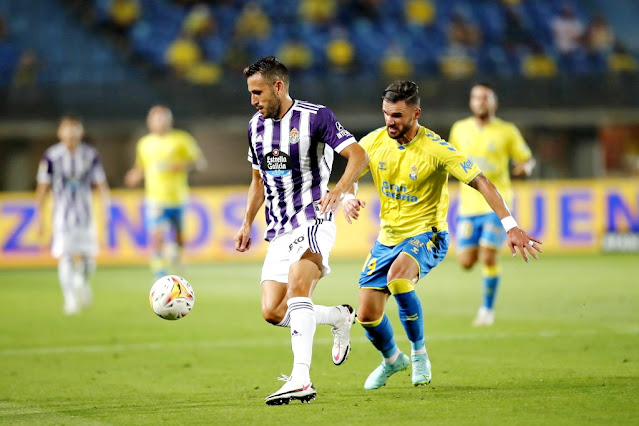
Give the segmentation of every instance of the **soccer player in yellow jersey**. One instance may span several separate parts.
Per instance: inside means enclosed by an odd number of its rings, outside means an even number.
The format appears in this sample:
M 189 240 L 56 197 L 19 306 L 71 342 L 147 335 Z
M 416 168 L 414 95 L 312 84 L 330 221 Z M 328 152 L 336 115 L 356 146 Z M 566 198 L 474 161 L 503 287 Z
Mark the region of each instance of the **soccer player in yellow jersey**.
M 378 238 L 369 254 L 360 277 L 358 320 L 364 328 L 367 336 L 383 356 L 383 362 L 366 378 L 364 389 L 376 389 L 384 386 L 391 375 L 406 369 L 412 361 L 412 382 L 415 386 L 428 384 L 431 380 L 431 367 L 425 345 L 423 317 L 421 303 L 415 291 L 415 283 L 445 258 L 449 243 L 447 222 L 448 198 L 447 182 L 449 173 L 479 192 L 502 220 L 513 256 L 519 251 L 527 262 L 529 254 L 537 259 L 536 251 L 541 252 L 540 243 L 517 226 L 500 194 L 475 163 L 433 132 L 417 123 L 421 113 L 418 88 L 414 82 L 398 81 L 386 87 L 382 99 L 382 110 L 386 126 L 371 132 L 359 142 L 371 159 L 366 171 L 370 171 L 381 201 L 381 228 Z M 391 324 L 383 311 L 390 295 L 395 297 L 401 322 L 411 343 L 411 358 L 400 351 L 395 343 Z M 349 191 L 343 199 L 344 213 L 348 221 L 357 218 L 364 203 Z
M 449 140 L 453 146 L 468 155 L 470 159 L 478 165 L 486 176 L 496 187 L 508 205 L 512 204 L 512 192 L 510 174 L 517 177 L 528 177 L 536 163 L 529 148 L 515 125 L 497 118 L 495 114 L 497 107 L 497 98 L 494 90 L 488 84 L 478 83 L 471 88 L 469 106 L 474 116 L 455 122 L 451 130 Z M 500 269 L 498 263 L 498 251 L 506 238 L 506 234 L 497 215 L 478 192 L 465 185 L 461 185 L 459 195 L 459 203 L 457 225 L 457 247 L 458 261 L 464 269 L 471 269 L 479 259 L 482 265 L 483 289 L 483 302 L 473 322 L 473 326 L 491 326 L 494 321 L 494 303 L 500 278 Z M 513 162 L 513 170 L 509 170 L 509 161 Z
M 194 138 L 187 132 L 173 128 L 173 119 L 171 110 L 164 105 L 155 105 L 148 111 L 147 124 L 150 133 L 138 140 L 135 163 L 125 176 L 125 183 L 129 186 L 137 186 L 144 180 L 145 185 L 146 217 L 147 230 L 150 234 L 151 258 L 151 268 L 157 279 L 166 275 L 168 264 L 164 257 L 163 249 L 167 228 L 171 228 L 175 237 L 175 245 L 169 254 L 169 259 L 174 265 L 178 263 L 183 245 L 183 234 L 182 223 L 184 206 L 188 197 L 188 172 L 193 169 L 204 169 L 206 162 Z

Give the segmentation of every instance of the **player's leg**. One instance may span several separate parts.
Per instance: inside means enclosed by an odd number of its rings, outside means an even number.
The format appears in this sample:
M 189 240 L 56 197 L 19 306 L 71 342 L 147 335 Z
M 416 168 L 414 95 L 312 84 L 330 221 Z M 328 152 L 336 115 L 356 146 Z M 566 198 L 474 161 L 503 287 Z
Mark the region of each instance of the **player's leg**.
M 494 307 L 501 276 L 498 260 L 499 255 L 498 251 L 506 238 L 506 234 L 496 214 L 489 214 L 484 217 L 481 229 L 479 259 L 482 265 L 483 300 L 473 324 L 475 326 L 491 326 L 494 322 Z
M 458 262 L 463 269 L 470 270 L 474 266 L 478 259 L 479 251 L 479 242 L 480 234 L 479 230 L 475 225 L 476 217 L 462 217 L 464 216 L 458 218 L 456 231 L 457 235 L 456 248 Z
M 80 306 L 77 299 L 74 283 L 74 263 L 72 255 L 64 253 L 59 256 L 58 263 L 58 277 L 64 300 L 64 310 L 65 314 L 70 315 L 77 314 L 80 310 Z
M 92 254 L 83 253 L 81 254 L 74 255 L 74 286 L 79 303 L 83 307 L 89 307 L 92 302 L 92 291 L 90 281 L 91 278 L 95 272 L 96 266 L 95 256 L 94 258 Z
M 312 348 L 316 325 L 315 313 L 312 301 L 310 297 L 315 282 L 322 276 L 322 255 L 307 250 L 298 261 L 294 262 L 290 267 L 286 294 L 288 311 L 290 317 L 291 341 L 293 356 L 293 367 L 290 377 L 285 377 L 286 383 L 276 392 L 265 398 L 266 403 L 270 405 L 288 404 L 290 400 L 295 399 L 307 402 L 315 397 L 316 392 L 310 378 L 310 369 L 312 357 Z
M 367 337 L 380 353 L 383 359 L 381 364 L 367 378 L 364 385 L 365 389 L 376 389 L 385 385 L 390 376 L 407 368 L 410 362 L 407 356 L 400 351 L 395 342 L 393 329 L 389 319 L 383 312 L 390 293 L 387 287 L 386 276 L 392 262 L 396 256 L 396 252 L 393 247 L 388 247 L 376 242 L 365 263 L 359 279 L 359 304 L 357 319 L 364 329 Z
M 167 275 L 167 267 L 163 253 L 163 247 L 165 228 L 167 221 L 165 214 L 165 209 L 148 203 L 146 212 L 147 230 L 148 230 L 150 251 L 150 267 L 153 274 L 156 279 L 160 278 Z
M 431 383 L 431 366 L 425 344 L 423 311 L 421 302 L 415 290 L 415 283 L 441 262 L 446 255 L 448 248 L 448 232 L 442 232 L 436 233 L 428 232 L 409 239 L 401 244 L 401 252 L 393 263 L 388 273 L 388 287 L 397 302 L 400 320 L 411 343 L 411 358 L 413 367 L 412 376 L 412 382 L 415 386 Z
M 167 216 L 169 225 L 173 232 L 174 240 L 164 242 L 167 263 L 174 269 L 178 269 L 182 267 L 182 257 L 184 244 L 183 225 L 184 208 L 181 206 L 177 207 L 173 207 L 167 210 Z

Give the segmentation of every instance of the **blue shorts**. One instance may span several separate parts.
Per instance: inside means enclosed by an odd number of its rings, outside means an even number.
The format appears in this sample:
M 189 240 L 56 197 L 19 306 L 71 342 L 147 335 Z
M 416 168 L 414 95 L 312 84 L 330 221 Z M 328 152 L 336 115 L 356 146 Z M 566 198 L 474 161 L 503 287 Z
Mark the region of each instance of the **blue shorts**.
M 150 231 L 156 230 L 158 227 L 162 227 L 168 225 L 177 232 L 181 232 L 182 228 L 184 210 L 184 206 L 170 207 L 156 206 L 152 204 L 147 204 L 146 209 L 146 221 L 147 229 Z
M 506 238 L 506 233 L 499 218 L 495 212 L 482 215 L 474 216 L 459 216 L 457 223 L 457 251 L 462 251 L 480 246 L 491 248 L 499 250 L 503 244 Z
M 419 268 L 419 278 L 421 279 L 444 259 L 448 250 L 449 242 L 449 236 L 448 231 L 442 231 L 440 232 L 428 232 L 409 238 L 394 246 L 386 246 L 376 241 L 365 263 L 364 268 L 360 275 L 359 286 L 367 288 L 383 289 L 387 287 L 387 274 L 392 264 L 398 257 L 400 253 L 404 253 L 415 259 Z

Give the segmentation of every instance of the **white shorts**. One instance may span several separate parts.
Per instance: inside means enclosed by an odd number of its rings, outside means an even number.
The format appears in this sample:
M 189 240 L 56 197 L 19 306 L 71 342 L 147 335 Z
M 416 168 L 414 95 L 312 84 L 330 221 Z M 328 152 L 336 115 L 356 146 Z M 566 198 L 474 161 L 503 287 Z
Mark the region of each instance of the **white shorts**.
M 320 223 L 310 222 L 284 234 L 278 236 L 270 241 L 262 270 L 261 282 L 269 280 L 288 284 L 289 267 L 294 263 L 300 260 L 304 253 L 309 249 L 313 252 L 322 254 L 322 277 L 329 274 L 331 270 L 329 264 L 329 254 L 335 242 L 336 227 L 333 222 L 324 220 Z
M 94 257 L 98 254 L 98 244 L 95 229 L 91 227 L 83 228 L 75 228 L 64 232 L 60 231 L 54 232 L 51 253 L 55 258 L 59 258 L 65 255 L 72 255 L 79 254 Z

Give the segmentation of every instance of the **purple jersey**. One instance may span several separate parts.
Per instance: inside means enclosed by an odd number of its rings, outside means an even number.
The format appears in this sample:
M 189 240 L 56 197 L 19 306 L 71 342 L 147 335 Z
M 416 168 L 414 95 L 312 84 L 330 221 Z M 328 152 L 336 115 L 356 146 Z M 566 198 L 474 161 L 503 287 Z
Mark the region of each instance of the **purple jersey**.
M 59 143 L 47 149 L 40 164 L 37 175 L 37 183 L 50 183 L 54 201 L 54 232 L 64 232 L 72 229 L 88 227 L 92 226 L 91 202 L 92 198 L 92 188 L 93 184 L 104 182 L 106 178 L 96 149 L 83 143 L 79 145 L 72 154 L 63 143 Z
M 267 225 L 265 239 L 269 241 L 276 236 L 292 230 L 305 223 L 319 218 L 317 203 L 328 190 L 328 183 L 332 168 L 334 152 L 340 152 L 349 145 L 357 141 L 337 120 L 332 111 L 324 106 L 296 100 L 293 105 L 281 120 L 265 119 L 260 113 L 256 113 L 249 122 L 248 134 L 249 144 L 248 159 L 252 164 L 253 169 L 260 170 L 264 183 L 265 203 L 265 212 Z M 332 220 L 332 212 L 320 218 Z

